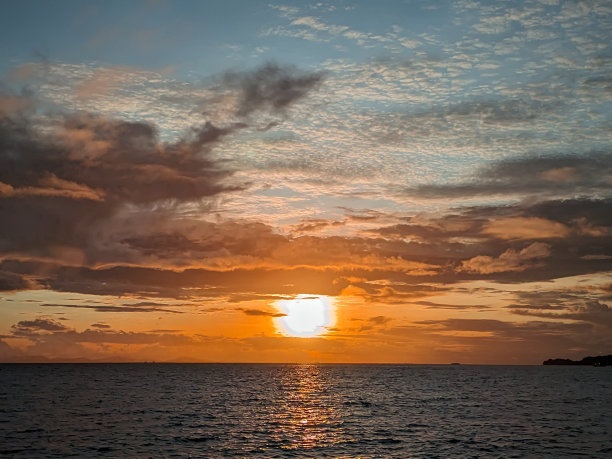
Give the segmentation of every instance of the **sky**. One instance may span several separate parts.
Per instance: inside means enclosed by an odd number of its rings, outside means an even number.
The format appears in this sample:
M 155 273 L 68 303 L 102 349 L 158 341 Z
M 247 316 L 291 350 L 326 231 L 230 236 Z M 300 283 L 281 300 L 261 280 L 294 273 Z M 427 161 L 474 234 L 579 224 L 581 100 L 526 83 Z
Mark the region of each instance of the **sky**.
M 609 1 L 336 1 L 332 2 L 198 1 L 3 1 L 0 19 L 0 361 L 296 362 L 538 364 L 551 357 L 575 358 L 612 353 L 612 7 Z

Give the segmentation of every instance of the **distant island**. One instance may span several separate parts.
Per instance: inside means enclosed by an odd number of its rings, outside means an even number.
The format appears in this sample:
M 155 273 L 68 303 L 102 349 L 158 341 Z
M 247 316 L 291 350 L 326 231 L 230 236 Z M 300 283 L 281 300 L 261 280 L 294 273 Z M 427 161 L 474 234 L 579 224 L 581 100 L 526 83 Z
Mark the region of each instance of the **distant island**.
M 612 355 L 608 355 L 604 356 L 599 356 L 591 357 L 593 356 L 584 357 L 581 361 L 576 361 L 568 359 L 549 359 L 543 362 L 543 365 L 564 365 L 587 366 L 596 366 L 601 367 L 605 366 L 612 365 Z

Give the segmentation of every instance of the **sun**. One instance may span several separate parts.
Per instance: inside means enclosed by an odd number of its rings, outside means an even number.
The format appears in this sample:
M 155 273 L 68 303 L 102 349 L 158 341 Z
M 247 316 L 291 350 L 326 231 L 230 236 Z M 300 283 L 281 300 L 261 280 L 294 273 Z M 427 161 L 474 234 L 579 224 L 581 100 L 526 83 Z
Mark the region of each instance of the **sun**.
M 276 319 L 278 328 L 287 335 L 295 337 L 301 337 L 305 338 L 318 336 L 324 333 L 333 322 L 331 304 L 328 298 L 324 296 L 299 295 L 295 298 L 290 300 L 280 300 L 276 304 L 281 313 L 285 315 Z

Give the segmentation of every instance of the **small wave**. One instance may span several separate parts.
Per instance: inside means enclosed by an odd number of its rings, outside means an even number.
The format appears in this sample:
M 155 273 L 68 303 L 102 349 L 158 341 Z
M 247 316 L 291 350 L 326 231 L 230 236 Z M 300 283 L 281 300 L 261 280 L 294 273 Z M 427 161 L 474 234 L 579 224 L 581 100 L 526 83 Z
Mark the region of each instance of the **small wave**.
M 195 436 L 193 437 L 174 437 L 174 440 L 178 442 L 200 443 L 207 442 L 215 439 L 214 437 L 202 436 Z
M 381 444 L 398 444 L 402 442 L 403 441 L 395 438 L 383 438 L 376 441 Z

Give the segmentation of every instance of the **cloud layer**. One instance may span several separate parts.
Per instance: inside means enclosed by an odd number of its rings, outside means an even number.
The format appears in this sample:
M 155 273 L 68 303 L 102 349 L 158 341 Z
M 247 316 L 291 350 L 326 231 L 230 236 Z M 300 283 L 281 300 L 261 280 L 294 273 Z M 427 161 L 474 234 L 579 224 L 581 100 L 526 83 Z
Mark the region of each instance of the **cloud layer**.
M 248 5 L 240 14 L 250 20 L 208 29 L 181 12 L 173 28 L 146 31 L 112 24 L 77 33 L 71 27 L 44 40 L 67 53 L 32 60 L 16 49 L 29 38 L 8 39 L 0 84 L 0 223 L 1 360 L 62 360 L 371 361 L 538 363 L 548 357 L 582 358 L 582 353 L 609 353 L 611 331 L 612 239 L 612 161 L 610 135 L 611 10 L 605 1 L 498 3 L 456 0 L 437 5 L 390 3 L 383 13 L 364 4 Z M 282 314 L 275 304 L 298 295 L 327 295 L 338 320 L 322 337 L 302 341 L 282 335 L 273 324 Z M 65 17 L 76 23 L 90 19 L 66 12 Z

